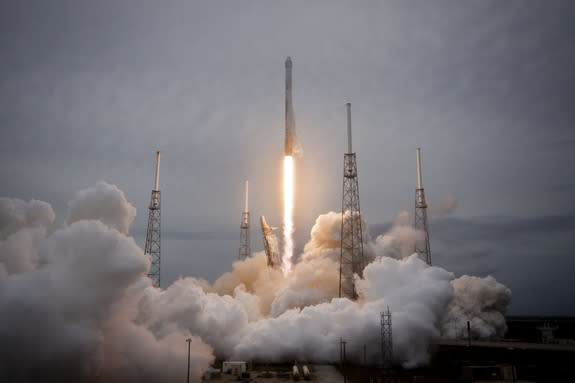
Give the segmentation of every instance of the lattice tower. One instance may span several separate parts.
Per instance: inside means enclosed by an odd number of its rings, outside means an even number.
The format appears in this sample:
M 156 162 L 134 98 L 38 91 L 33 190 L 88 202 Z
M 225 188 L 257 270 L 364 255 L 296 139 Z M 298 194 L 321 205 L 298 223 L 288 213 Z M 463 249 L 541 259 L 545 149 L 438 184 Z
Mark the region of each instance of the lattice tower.
M 348 140 L 348 152 L 344 154 L 344 166 L 342 210 L 341 239 L 339 289 L 339 296 L 353 299 L 357 298 L 354 281 L 354 274 L 361 275 L 364 267 L 362 223 L 360 209 L 359 188 L 357 172 L 356 154 L 352 152 L 351 127 L 351 104 L 347 103 L 347 110 Z

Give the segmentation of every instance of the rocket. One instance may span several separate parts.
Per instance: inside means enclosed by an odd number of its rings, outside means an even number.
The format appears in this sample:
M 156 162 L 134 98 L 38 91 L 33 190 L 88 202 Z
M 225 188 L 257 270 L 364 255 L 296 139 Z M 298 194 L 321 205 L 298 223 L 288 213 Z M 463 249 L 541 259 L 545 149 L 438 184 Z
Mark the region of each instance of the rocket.
M 287 57 L 285 64 L 285 156 L 292 156 L 294 149 L 294 145 L 297 145 L 295 131 L 295 122 L 292 101 L 292 62 L 290 57 Z

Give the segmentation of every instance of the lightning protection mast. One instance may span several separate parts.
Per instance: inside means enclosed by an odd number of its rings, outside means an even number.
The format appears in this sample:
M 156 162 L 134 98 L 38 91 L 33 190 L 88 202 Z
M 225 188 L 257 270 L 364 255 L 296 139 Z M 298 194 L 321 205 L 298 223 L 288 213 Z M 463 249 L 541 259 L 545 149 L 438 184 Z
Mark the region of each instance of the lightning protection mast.
M 416 230 L 421 230 L 424 234 L 424 238 L 415 242 L 415 252 L 418 253 L 419 257 L 429 265 L 431 265 L 431 257 L 429 235 L 427 215 L 427 206 L 422 182 L 421 159 L 420 148 L 416 148 L 417 158 L 417 163 L 418 185 L 415 195 L 415 211 L 414 218 L 415 220 L 414 225 Z
M 245 182 L 245 208 L 242 214 L 242 219 L 240 227 L 241 230 L 240 235 L 240 245 L 238 259 L 242 260 L 246 258 L 250 255 L 251 251 L 250 246 L 250 224 L 248 206 L 248 179 Z
M 353 299 L 357 298 L 354 281 L 354 274 L 362 275 L 364 264 L 363 250 L 362 223 L 360 210 L 359 189 L 357 173 L 356 154 L 352 152 L 351 117 L 351 104 L 347 102 L 347 117 L 348 151 L 344 155 L 344 170 L 342 204 L 342 211 L 340 259 L 339 297 L 347 297 Z
M 157 151 L 157 157 L 155 181 L 155 186 L 151 194 L 151 198 L 149 208 L 149 213 L 145 249 L 145 254 L 149 254 L 151 262 L 150 271 L 149 269 L 148 277 L 152 279 L 154 287 L 160 287 L 161 244 L 161 230 L 160 226 L 161 208 L 161 194 L 159 188 L 160 151 Z

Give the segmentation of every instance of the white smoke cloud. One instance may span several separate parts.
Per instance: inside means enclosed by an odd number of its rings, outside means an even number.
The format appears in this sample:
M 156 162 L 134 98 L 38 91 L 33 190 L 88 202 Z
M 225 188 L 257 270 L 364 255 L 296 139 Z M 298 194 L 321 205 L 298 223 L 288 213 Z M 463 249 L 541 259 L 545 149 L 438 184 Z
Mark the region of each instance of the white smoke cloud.
M 193 344 L 191 359 L 193 380 L 197 381 L 214 357 L 268 361 L 305 360 L 316 362 L 337 362 L 340 336 L 347 341 L 349 358 L 358 360 L 365 344 L 369 363 L 377 364 L 380 359 L 380 313 L 389 307 L 392 313 L 395 362 L 409 368 L 424 365 L 429 361 L 429 344 L 441 336 L 460 337 L 468 319 L 476 336 L 500 336 L 505 330 L 504 314 L 510 298 L 510 291 L 490 277 L 483 279 L 465 276 L 458 279 L 440 267 L 429 267 L 411 252 L 421 233 L 411 228 L 408 214 L 401 213 L 391 231 L 371 241 L 364 221 L 364 251 L 370 262 L 356 282 L 359 300 L 338 299 L 341 213 L 331 212 L 318 217 L 300 259 L 287 277 L 279 270 L 268 268 L 265 254 L 261 252 L 234 263 L 232 272 L 223 274 L 212 286 L 204 280 L 189 277 L 180 279 L 164 290 L 154 288 L 146 275 L 149 259 L 127 233 L 136 212 L 116 186 L 103 183 L 77 193 L 70 205 L 67 225 L 50 232 L 55 216 L 47 203 L 4 199 L 0 206 L 3 239 L 0 244 L 0 380 L 35 381 L 43 377 L 64 376 L 76 381 L 89 379 L 96 382 L 179 381 L 185 376 L 187 346 L 184 340 L 190 336 Z
M 427 349 L 432 338 L 439 337 L 438 325 L 442 313 L 452 297 L 453 290 L 450 284 L 451 274 L 439 268 L 429 268 L 415 256 L 406 261 L 399 261 L 388 258 L 380 258 L 365 268 L 365 279 L 359 280 L 357 285 L 361 298 L 357 303 L 344 298 L 335 298 L 320 304 L 305 302 L 300 307 L 288 310 L 276 317 L 252 322 L 238 334 L 232 358 L 251 358 L 259 360 L 283 361 L 292 359 L 311 360 L 322 362 L 336 362 L 339 358 L 338 343 L 341 336 L 348 342 L 349 355 L 358 362 L 365 344 L 371 363 L 377 363 L 380 357 L 379 350 L 380 313 L 389 305 L 393 313 L 394 344 L 395 358 L 406 367 L 412 367 L 427 363 L 429 357 Z M 395 283 L 383 286 L 379 281 L 393 278 Z M 315 293 L 308 291 L 307 297 L 311 300 Z M 326 300 L 320 296 L 318 300 Z
M 181 332 L 157 338 L 152 331 L 137 321 L 138 303 L 145 292 L 154 289 L 146 275 L 149 265 L 148 258 L 132 239 L 117 231 L 114 226 L 127 231 L 134 212 L 133 208 L 122 210 L 106 222 L 110 227 L 90 216 L 90 220 L 82 220 L 75 214 L 69 225 L 49 232 L 47 227 L 55 221 L 53 211 L 47 203 L 36 201 L 26 203 L 20 200 L 2 199 L 2 233 L 11 233 L 0 244 L 0 268 L 5 271 L 0 274 L 0 381 L 38 381 L 57 378 L 61 381 L 127 382 L 181 381 L 185 376 L 187 349 L 184 339 L 191 333 Z M 195 335 L 192 359 L 194 381 L 199 381 L 201 369 L 206 368 L 213 359 L 211 348 Z M 97 210 L 96 200 L 101 202 L 104 208 L 118 202 L 118 194 L 101 185 L 89 190 L 88 205 Z M 72 208 L 82 210 L 81 203 L 77 200 Z
M 399 213 L 394 224 L 389 232 L 378 236 L 373 245 L 373 250 L 377 256 L 390 257 L 396 259 L 404 259 L 412 255 L 414 251 L 416 242 L 424 240 L 424 232 L 417 230 L 413 227 L 413 217 L 408 212 L 404 211 Z
M 9 235 L 17 232 L 23 228 L 28 227 L 42 227 L 51 225 L 54 222 L 55 216 L 53 209 L 48 203 L 42 201 L 34 200 L 27 202 L 20 199 L 15 199 L 0 197 L 0 240 L 6 239 Z
M 506 330 L 506 324 L 504 314 L 511 300 L 511 291 L 492 277 L 481 278 L 465 275 L 451 282 L 455 290 L 455 297 L 451 302 L 442 324 L 442 332 L 445 337 L 452 338 L 467 338 L 467 320 L 470 324 L 472 338 L 497 338 L 503 336 Z
M 365 268 L 363 279 L 359 278 L 356 285 L 361 298 L 356 302 L 338 298 L 339 268 L 339 253 L 341 213 L 331 213 L 319 216 L 312 230 L 311 240 L 305 245 L 301 262 L 295 265 L 291 274 L 286 277 L 278 270 L 268 269 L 264 252 L 234 263 L 232 272 L 224 274 L 211 287 L 193 278 L 181 279 L 161 294 L 148 296 L 142 314 L 143 320 L 160 335 L 178 329 L 184 329 L 199 335 L 214 348 L 215 355 L 222 358 L 251 359 L 274 362 L 295 359 L 322 362 L 335 362 L 339 359 L 338 346 L 340 336 L 347 340 L 350 358 L 363 354 L 363 344 L 367 347 L 370 363 L 378 363 L 380 346 L 378 334 L 380 330 L 380 312 L 388 307 L 392 310 L 395 360 L 407 368 L 425 365 L 429 359 L 428 349 L 431 342 L 441 336 L 443 318 L 456 295 L 466 293 L 454 287 L 452 274 L 438 267 L 429 267 L 414 254 L 403 257 L 403 247 L 413 249 L 413 239 L 420 235 L 413 228 L 408 229 L 406 214 L 400 214 L 395 226 L 385 238 L 398 245 L 398 249 L 382 247 L 377 243 L 370 243 L 368 236 L 364 246 L 379 256 Z
M 94 186 L 77 192 L 74 200 L 70 201 L 68 205 L 69 209 L 67 221 L 68 224 L 81 220 L 99 220 L 125 234 L 129 233 L 129 228 L 136 215 L 136 209 L 127 201 L 123 192 L 114 185 L 109 184 L 105 182 L 99 182 Z
M 5 274 L 17 274 L 25 271 L 29 271 L 35 269 L 40 261 L 40 257 L 38 253 L 38 248 L 39 242 L 45 238 L 47 232 L 45 228 L 37 227 L 35 228 L 24 228 L 17 232 L 11 235 L 5 240 L 0 242 L 0 263 L 3 271 L 0 271 L 0 275 Z

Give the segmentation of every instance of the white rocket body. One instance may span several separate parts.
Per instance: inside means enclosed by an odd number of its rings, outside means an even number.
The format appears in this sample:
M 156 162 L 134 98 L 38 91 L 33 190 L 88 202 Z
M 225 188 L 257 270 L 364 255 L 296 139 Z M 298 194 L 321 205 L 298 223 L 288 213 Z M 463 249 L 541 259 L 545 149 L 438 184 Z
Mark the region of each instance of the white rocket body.
M 285 64 L 285 130 L 285 156 L 292 156 L 294 151 L 294 146 L 297 146 L 296 140 L 297 140 L 295 133 L 295 121 L 292 100 L 292 62 L 290 57 L 287 57 Z

